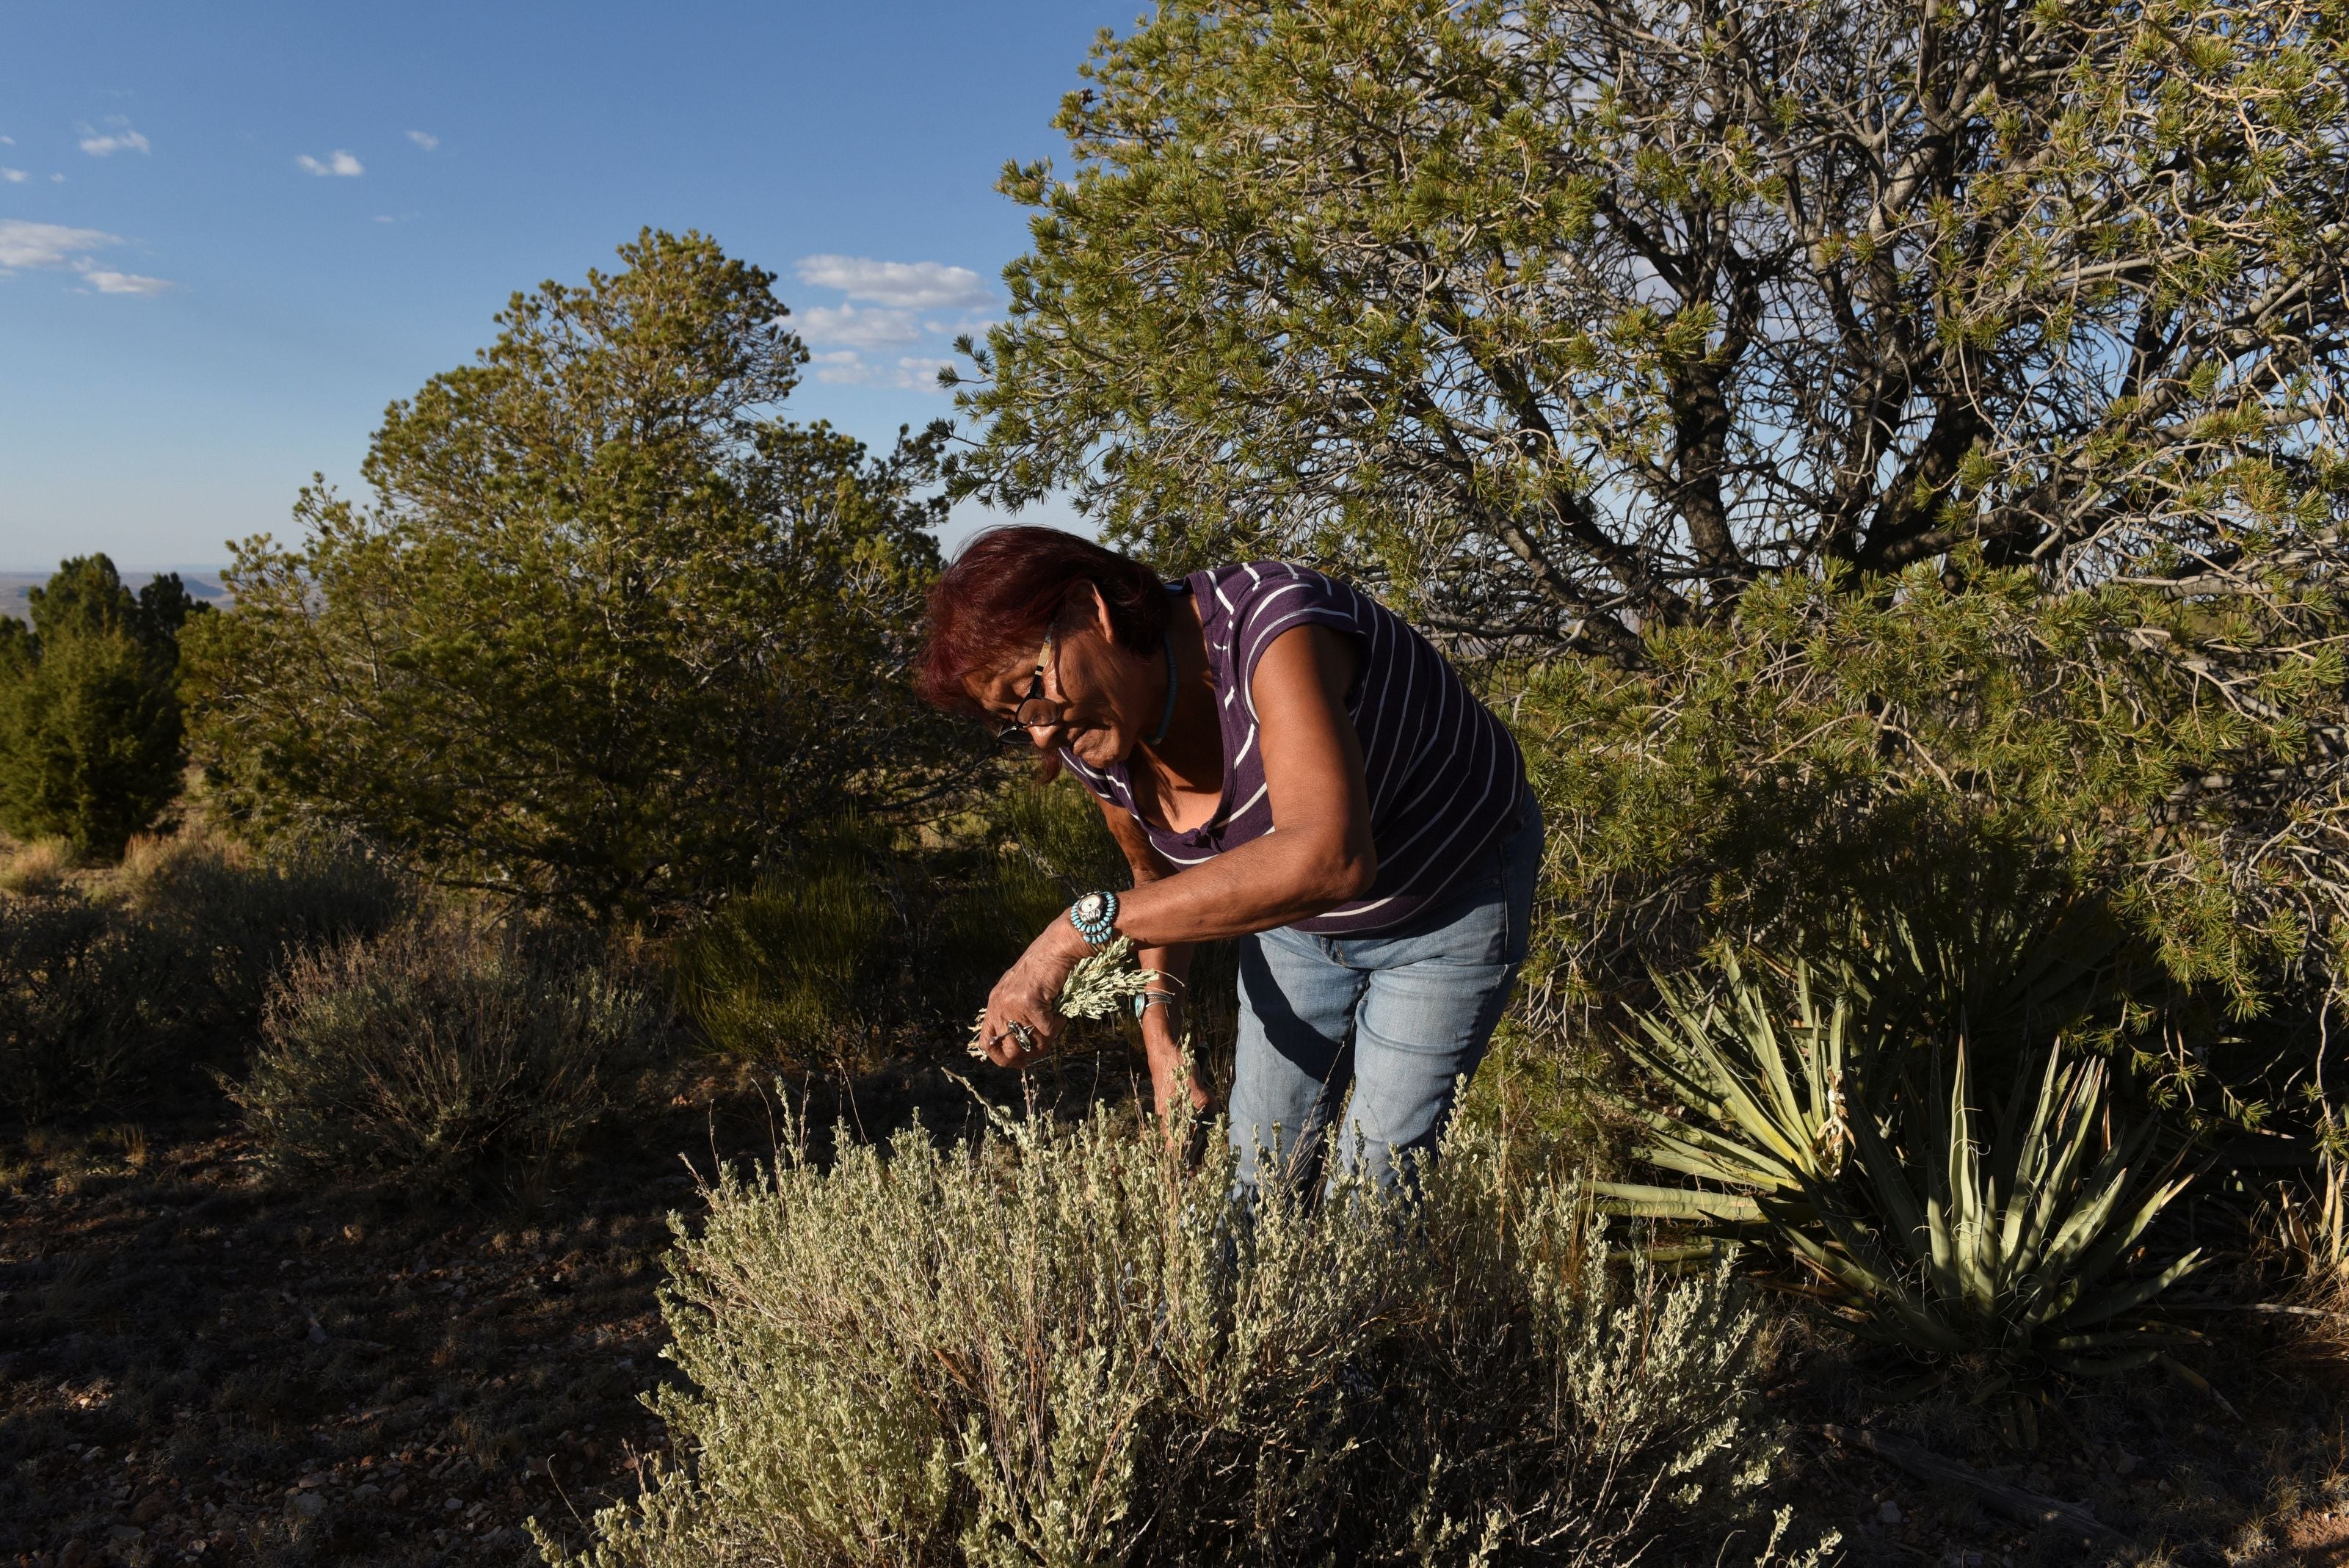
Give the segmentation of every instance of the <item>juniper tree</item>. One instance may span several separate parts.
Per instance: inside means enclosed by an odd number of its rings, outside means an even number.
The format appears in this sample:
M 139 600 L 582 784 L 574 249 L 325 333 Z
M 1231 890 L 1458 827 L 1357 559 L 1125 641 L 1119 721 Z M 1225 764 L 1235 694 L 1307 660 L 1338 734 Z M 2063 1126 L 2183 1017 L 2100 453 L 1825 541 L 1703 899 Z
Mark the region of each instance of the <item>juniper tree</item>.
M 969 350 L 958 401 L 981 431 L 963 483 L 1003 504 L 1066 485 L 1105 532 L 1173 569 L 1259 553 L 1308 560 L 1364 582 L 1454 646 L 1527 656 L 1495 670 L 1544 790 L 1556 899 L 1531 966 L 1538 1000 L 1619 1002 L 1661 963 L 1715 941 L 1816 941 L 1829 912 L 1887 887 L 1920 898 L 1940 857 L 1986 866 L 1995 841 L 2117 910 L 2178 981 L 2251 1013 L 2349 971 L 2349 628 L 2344 254 L 2349 242 L 2349 14 L 2316 0 L 1168 0 L 1128 36 L 1105 35 L 1059 117 L 1073 162 L 1009 167 L 1001 189 L 1034 211 L 1005 320 Z M 2254 1043 L 2282 1064 L 2264 1083 L 2309 1082 L 2312 1058 Z M 1984 885 L 1962 898 L 2068 896 Z
M 29 599 L 31 623 L 0 617 L 0 826 L 19 836 L 63 838 L 79 857 L 109 861 L 119 857 L 130 836 L 150 826 L 180 792 L 182 764 L 182 720 L 178 687 L 180 634 L 190 617 L 206 607 L 190 597 L 177 574 L 160 574 L 135 594 L 123 584 L 113 563 L 103 554 L 67 560 Z

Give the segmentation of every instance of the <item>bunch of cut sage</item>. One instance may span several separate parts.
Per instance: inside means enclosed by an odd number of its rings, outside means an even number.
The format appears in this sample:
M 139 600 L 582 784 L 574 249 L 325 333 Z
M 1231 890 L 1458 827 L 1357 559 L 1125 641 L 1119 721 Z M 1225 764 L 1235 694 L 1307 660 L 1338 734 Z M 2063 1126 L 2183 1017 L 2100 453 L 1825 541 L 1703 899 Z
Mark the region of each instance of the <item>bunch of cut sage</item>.
M 1071 971 L 1054 1008 L 1063 1017 L 1074 1020 L 1097 1020 L 1108 1017 L 1165 978 L 1163 971 L 1142 969 L 1133 963 L 1134 943 L 1130 938 L 1120 937 L 1107 946 L 1080 961 Z M 982 1008 L 975 1020 L 973 1037 L 967 1048 L 973 1058 L 987 1059 L 985 1034 L 986 1010 Z

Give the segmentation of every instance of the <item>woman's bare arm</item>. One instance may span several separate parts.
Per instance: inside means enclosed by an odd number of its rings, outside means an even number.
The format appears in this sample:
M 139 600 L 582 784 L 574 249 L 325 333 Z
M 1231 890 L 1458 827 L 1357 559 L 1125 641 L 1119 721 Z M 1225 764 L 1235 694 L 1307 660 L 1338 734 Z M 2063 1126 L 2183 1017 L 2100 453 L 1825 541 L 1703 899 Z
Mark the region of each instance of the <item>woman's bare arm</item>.
M 1195 1107 L 1205 1108 L 1208 1101 L 1205 1089 L 1186 1072 L 1182 1052 L 1182 1036 L 1189 1002 L 1187 982 L 1193 950 L 1188 942 L 1136 948 L 1139 966 L 1165 973 L 1174 1001 L 1148 1007 L 1141 1016 L 1140 1028 L 1155 1092 L 1154 1102 L 1164 1115 L 1180 1096 L 1187 1096 Z M 1135 889 L 1154 884 L 1173 875 L 1173 869 L 1151 844 L 1146 834 L 1131 815 L 1104 802 L 1098 802 L 1110 832 L 1129 863 Z
M 1353 645 L 1330 628 L 1297 627 L 1275 638 L 1258 659 L 1252 691 L 1275 830 L 1196 867 L 1136 889 L 1121 900 L 1118 928 L 1143 946 L 1251 934 L 1313 917 L 1367 891 L 1376 877 L 1366 779 L 1360 742 L 1343 702 L 1360 658 Z

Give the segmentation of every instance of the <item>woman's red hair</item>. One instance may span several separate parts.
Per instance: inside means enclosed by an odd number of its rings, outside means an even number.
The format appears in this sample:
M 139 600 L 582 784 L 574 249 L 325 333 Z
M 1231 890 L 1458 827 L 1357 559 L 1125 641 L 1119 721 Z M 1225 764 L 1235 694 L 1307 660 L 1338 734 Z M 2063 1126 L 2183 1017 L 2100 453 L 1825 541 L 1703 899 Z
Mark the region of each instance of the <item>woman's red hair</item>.
M 916 683 L 924 699 L 947 711 L 977 711 L 965 682 L 973 674 L 999 668 L 1015 655 L 1031 654 L 1059 618 L 1076 585 L 1089 582 L 1105 604 L 1114 642 L 1136 655 L 1156 654 L 1163 645 L 1169 616 L 1168 594 L 1163 582 L 1144 565 L 1074 534 L 1041 526 L 1006 525 L 988 529 L 973 537 L 932 587 L 927 601 L 928 635 Z

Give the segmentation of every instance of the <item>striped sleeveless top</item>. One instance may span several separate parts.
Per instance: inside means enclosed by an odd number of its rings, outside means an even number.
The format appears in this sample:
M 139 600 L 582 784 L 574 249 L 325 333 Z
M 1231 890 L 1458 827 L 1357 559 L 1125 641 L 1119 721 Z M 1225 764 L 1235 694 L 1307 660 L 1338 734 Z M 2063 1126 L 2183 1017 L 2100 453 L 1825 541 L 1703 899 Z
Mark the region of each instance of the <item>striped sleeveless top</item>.
M 1061 760 L 1098 798 L 1135 816 L 1160 854 L 1179 871 L 1271 831 L 1274 826 L 1250 687 L 1257 660 L 1275 637 L 1299 625 L 1323 625 L 1354 639 L 1362 661 L 1345 701 L 1363 753 L 1377 867 L 1375 883 L 1364 897 L 1294 925 L 1299 931 L 1329 936 L 1364 935 L 1399 928 L 1443 896 L 1486 847 L 1517 821 L 1528 788 L 1522 757 L 1508 730 L 1475 699 L 1439 651 L 1392 612 L 1348 585 L 1310 569 L 1278 562 L 1254 562 L 1195 573 L 1169 591 L 1189 591 L 1199 607 L 1221 718 L 1225 765 L 1221 803 L 1207 823 L 1194 831 L 1175 832 L 1152 825 L 1138 813 L 1125 763 L 1092 770 L 1063 750 Z

